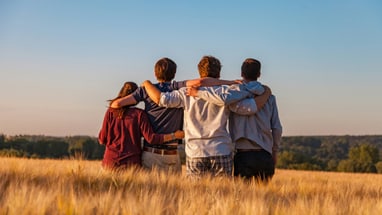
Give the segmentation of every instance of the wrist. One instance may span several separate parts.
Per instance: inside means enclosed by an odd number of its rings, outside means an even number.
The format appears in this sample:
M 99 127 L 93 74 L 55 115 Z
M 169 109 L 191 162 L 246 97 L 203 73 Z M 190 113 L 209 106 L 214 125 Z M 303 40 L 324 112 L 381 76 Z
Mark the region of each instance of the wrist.
M 177 139 L 174 132 L 172 133 L 171 134 L 172 140 L 176 140 Z

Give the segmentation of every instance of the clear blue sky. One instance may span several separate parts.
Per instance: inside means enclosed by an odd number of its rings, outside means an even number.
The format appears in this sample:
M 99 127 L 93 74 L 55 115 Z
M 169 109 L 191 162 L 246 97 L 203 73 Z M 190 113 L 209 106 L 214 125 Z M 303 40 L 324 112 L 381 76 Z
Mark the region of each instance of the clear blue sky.
M 58 1 L 0 0 L 0 132 L 7 135 L 26 134 L 38 134 L 59 136 L 76 135 L 86 135 L 97 136 L 107 105 L 106 100 L 115 97 L 125 80 L 139 83 L 147 79 L 154 81 L 153 66 L 158 59 L 165 56 L 174 60 L 178 66 L 176 81 L 198 77 L 196 65 L 203 55 L 213 55 L 222 61 L 222 79 L 240 79 L 240 65 L 246 57 L 258 58 L 263 64 L 261 81 L 271 87 L 277 98 L 281 120 L 284 128 L 284 136 L 301 135 L 345 135 L 382 134 L 382 4 L 381 0 L 337 0 L 307 1 L 303 0 L 283 1 L 136 1 L 82 1 L 72 0 Z

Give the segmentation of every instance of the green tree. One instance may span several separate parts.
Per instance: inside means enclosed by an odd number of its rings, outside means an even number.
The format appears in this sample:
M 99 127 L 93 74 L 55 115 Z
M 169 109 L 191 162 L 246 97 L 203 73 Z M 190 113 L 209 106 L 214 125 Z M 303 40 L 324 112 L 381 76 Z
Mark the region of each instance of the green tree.
M 302 163 L 304 162 L 304 158 L 302 154 L 291 151 L 283 151 L 278 154 L 278 156 L 277 167 L 280 168 L 289 169 L 293 169 L 293 165 L 295 164 Z
M 375 164 L 375 163 L 379 161 L 379 149 L 369 144 L 363 144 L 361 145 L 350 148 L 349 153 L 349 159 L 347 160 L 341 161 L 338 168 L 339 171 L 352 172 L 365 172 L 376 173 L 377 171 Z
M 5 135 L 1 134 L 0 137 L 0 149 L 6 149 L 10 148 L 10 146 L 8 142 L 6 142 Z
M 60 140 L 41 140 L 36 142 L 32 145 L 34 146 L 33 150 L 33 154 L 37 155 L 40 157 L 58 158 L 62 158 L 63 157 L 68 156 L 68 143 L 65 142 Z
M 24 152 L 14 149 L 3 149 L 1 150 L 0 151 L 0 157 L 24 157 L 26 156 Z
M 95 143 L 95 145 L 92 155 L 91 159 L 102 159 L 104 154 L 105 149 L 105 145 L 98 144 L 98 143 L 99 142 Z
M 382 161 L 380 161 L 375 164 L 377 171 L 377 173 L 382 173 Z
M 5 135 L 4 134 L 0 134 L 0 145 L 1 147 L 3 143 L 4 145 L 5 141 Z
M 93 153 L 96 152 L 97 152 L 96 147 L 98 147 L 99 144 L 94 140 L 91 138 L 87 136 L 78 136 L 80 137 L 75 137 L 70 140 L 70 145 L 69 143 L 68 151 L 71 157 L 72 156 L 79 157 L 79 156 L 83 158 L 89 159 L 93 158 Z
M 347 159 L 345 160 L 341 160 L 338 165 L 337 170 L 341 172 L 356 172 L 356 164 L 353 160 Z
M 337 160 L 333 159 L 332 159 L 328 161 L 327 164 L 327 169 L 325 170 L 332 171 L 336 171 L 339 163 Z

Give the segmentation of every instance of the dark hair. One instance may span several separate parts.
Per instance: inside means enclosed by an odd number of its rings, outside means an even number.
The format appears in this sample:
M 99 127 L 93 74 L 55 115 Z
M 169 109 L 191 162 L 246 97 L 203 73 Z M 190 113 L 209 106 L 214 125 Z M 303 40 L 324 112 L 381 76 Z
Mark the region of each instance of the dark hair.
M 198 65 L 198 69 L 199 71 L 200 77 L 205 77 L 220 78 L 220 71 L 222 66 L 221 65 L 220 61 L 216 58 L 212 56 L 203 56 Z
M 261 64 L 260 61 L 257 60 L 252 58 L 247 58 L 243 63 L 241 67 L 241 76 L 245 79 L 247 79 L 253 81 L 260 77 Z
M 157 61 L 154 68 L 156 78 L 158 79 L 156 80 L 164 81 L 168 82 L 172 80 L 175 76 L 176 71 L 177 67 L 176 63 L 172 60 L 166 57 Z
M 117 97 L 113 99 L 109 100 L 108 99 L 110 106 L 112 103 L 112 102 L 118 99 L 126 96 L 129 95 L 135 91 L 138 87 L 136 83 L 132 82 L 125 82 L 122 88 L 121 88 Z M 117 113 L 117 117 L 120 118 L 122 117 L 125 112 L 130 106 L 123 106 L 125 107 L 118 108 Z

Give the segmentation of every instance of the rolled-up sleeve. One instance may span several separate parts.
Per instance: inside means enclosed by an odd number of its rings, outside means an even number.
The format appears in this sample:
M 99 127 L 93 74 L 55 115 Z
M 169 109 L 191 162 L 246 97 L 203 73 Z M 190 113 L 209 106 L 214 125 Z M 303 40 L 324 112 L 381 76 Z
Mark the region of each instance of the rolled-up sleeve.
M 180 108 L 184 107 L 183 102 L 183 97 L 179 90 L 175 90 L 175 91 L 163 93 L 161 93 L 160 99 L 158 105 L 162 107 L 171 108 Z
M 251 115 L 255 114 L 258 110 L 256 103 L 254 99 L 255 98 L 248 98 L 243 100 L 242 100 L 229 105 L 229 109 L 233 112 L 234 112 L 240 115 Z
M 207 101 L 216 105 L 222 106 L 229 105 L 233 103 L 237 102 L 247 97 L 251 96 L 251 93 L 245 90 L 241 90 L 240 85 L 233 85 L 229 86 L 222 86 L 215 88 L 207 87 L 209 88 L 201 88 L 198 92 L 197 96 Z

